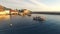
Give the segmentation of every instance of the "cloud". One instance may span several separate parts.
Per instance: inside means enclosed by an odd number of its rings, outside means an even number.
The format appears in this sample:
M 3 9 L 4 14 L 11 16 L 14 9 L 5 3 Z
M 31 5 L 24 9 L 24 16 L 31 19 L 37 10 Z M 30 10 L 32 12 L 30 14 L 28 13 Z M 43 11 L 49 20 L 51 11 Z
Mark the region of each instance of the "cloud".
M 38 6 L 34 9 L 40 11 L 60 11 L 60 6 L 59 3 L 60 5 L 59 1 L 58 3 L 53 3 L 53 4 L 49 6 L 43 3 L 39 2 L 36 0 L 29 0 L 37 5 L 34 6 Z
M 40 11 L 38 10 L 43 11 L 50 10 L 48 9 L 49 7 L 48 6 L 42 3 L 37 1 L 38 0 L 30 0 L 31 2 L 35 4 L 35 10 L 36 10 Z
M 35 11 L 60 11 L 60 3 L 57 1 L 59 0 L 57 0 L 56 4 L 55 2 L 51 4 L 49 3 L 50 6 L 49 6 L 45 3 L 41 2 L 41 0 L 40 1 L 34 0 L 0 0 L 0 4 L 1 4 L 7 7 L 15 9 L 17 8 L 18 9 L 23 9 L 24 8 L 29 9 Z M 47 0 L 43 0 L 45 1 Z

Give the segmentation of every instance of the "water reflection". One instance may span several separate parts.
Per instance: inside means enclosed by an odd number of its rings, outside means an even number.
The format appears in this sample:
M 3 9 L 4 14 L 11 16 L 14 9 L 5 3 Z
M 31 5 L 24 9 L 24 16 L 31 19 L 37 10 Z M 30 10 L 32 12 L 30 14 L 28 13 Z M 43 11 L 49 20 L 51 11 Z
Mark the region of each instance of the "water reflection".
M 0 15 L 0 20 L 9 20 L 10 19 L 10 15 Z

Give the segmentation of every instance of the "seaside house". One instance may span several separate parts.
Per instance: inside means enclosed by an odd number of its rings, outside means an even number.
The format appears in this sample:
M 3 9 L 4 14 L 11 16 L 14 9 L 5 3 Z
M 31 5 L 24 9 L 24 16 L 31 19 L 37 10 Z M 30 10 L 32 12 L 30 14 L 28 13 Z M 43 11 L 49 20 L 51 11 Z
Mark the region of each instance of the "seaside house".
M 0 15 L 6 15 L 10 13 L 10 11 L 8 10 L 3 10 L 5 11 L 0 11 Z
M 18 13 L 18 11 L 16 10 L 12 10 L 11 8 L 10 13 L 12 15 L 17 15 Z

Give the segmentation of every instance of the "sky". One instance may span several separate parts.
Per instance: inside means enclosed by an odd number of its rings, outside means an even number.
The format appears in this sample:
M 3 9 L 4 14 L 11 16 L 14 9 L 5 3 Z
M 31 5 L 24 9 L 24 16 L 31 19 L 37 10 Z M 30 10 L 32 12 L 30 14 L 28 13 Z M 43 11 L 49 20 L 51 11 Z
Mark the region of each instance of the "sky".
M 6 7 L 14 9 L 28 9 L 34 11 L 60 11 L 60 0 L 0 0 L 0 4 Z

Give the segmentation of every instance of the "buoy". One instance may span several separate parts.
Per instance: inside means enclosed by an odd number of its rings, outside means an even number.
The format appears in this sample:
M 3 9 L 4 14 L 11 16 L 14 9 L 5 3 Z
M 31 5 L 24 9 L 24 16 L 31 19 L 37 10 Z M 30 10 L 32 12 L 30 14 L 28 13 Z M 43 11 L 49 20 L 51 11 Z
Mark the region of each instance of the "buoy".
M 12 26 L 12 24 L 9 25 Z

